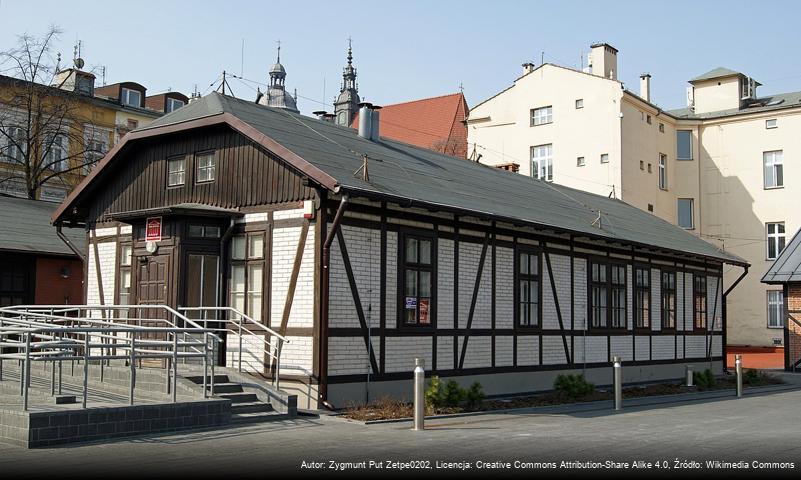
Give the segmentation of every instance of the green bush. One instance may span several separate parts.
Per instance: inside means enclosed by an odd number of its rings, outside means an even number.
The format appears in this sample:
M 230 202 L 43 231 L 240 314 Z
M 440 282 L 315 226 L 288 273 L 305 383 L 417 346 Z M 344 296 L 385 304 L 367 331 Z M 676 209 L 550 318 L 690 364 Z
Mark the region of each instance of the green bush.
M 589 395 L 595 391 L 595 385 L 587 381 L 583 375 L 567 375 L 563 374 L 558 376 L 554 382 L 554 390 L 570 399 L 577 399 Z
M 456 408 L 463 407 L 469 409 L 478 409 L 485 397 L 481 385 L 477 382 L 473 383 L 469 389 L 464 389 L 454 380 L 450 380 L 446 383 L 441 380 L 438 376 L 433 376 L 428 382 L 427 388 L 425 392 L 425 402 L 427 408 L 433 410 L 445 408 Z
M 707 369 L 702 372 L 693 372 L 693 379 L 694 383 L 700 390 L 711 388 L 716 385 L 716 381 L 715 377 L 713 373 L 710 369 Z
M 755 369 L 746 369 L 743 373 L 743 383 L 749 385 L 753 385 L 758 383 L 761 379 L 760 372 Z

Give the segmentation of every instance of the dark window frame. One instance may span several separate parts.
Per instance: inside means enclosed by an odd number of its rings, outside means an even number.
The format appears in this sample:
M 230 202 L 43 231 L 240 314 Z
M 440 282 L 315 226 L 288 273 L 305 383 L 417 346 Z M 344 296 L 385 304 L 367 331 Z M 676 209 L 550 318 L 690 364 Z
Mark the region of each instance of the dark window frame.
M 587 299 L 588 311 L 588 329 L 599 330 L 619 331 L 628 329 L 628 285 L 627 276 L 628 272 L 626 263 L 607 259 L 605 260 L 594 260 L 590 259 L 588 265 L 588 273 L 587 277 L 588 287 L 588 295 Z M 594 300 L 595 294 L 595 288 L 601 288 L 605 289 L 606 303 L 604 307 L 606 310 L 603 324 L 597 324 L 595 320 L 596 316 L 594 311 L 596 307 Z M 612 272 L 613 268 L 622 268 L 623 272 L 623 283 L 612 283 Z M 623 306 L 613 307 L 613 292 L 623 289 Z M 594 266 L 603 267 L 605 274 L 605 279 L 602 281 L 596 281 L 594 277 Z M 622 310 L 622 325 L 613 326 L 613 309 Z
M 664 269 L 660 271 L 660 319 L 661 321 L 660 330 L 676 330 L 678 314 L 677 309 L 677 271 Z M 672 325 L 666 325 L 666 319 L 667 317 L 666 312 L 673 312 L 673 320 Z M 665 277 L 672 278 L 672 288 L 666 288 Z M 666 292 L 672 293 L 672 296 L 666 296 Z
M 514 289 L 513 293 L 514 301 L 514 328 L 528 331 L 533 330 L 541 330 L 543 323 L 542 311 L 543 307 L 543 303 L 542 261 L 541 249 L 534 246 L 522 245 L 518 244 L 514 251 Z M 537 318 L 536 324 L 522 324 L 520 320 L 521 310 L 520 286 L 523 281 L 529 282 L 533 281 L 537 281 Z M 525 274 L 521 273 L 521 266 L 520 257 L 522 254 L 531 255 L 536 255 L 537 261 L 537 270 L 536 274 Z
M 633 267 L 632 289 L 633 299 L 633 315 L 634 329 L 644 331 L 651 330 L 653 324 L 652 320 L 653 316 L 652 293 L 652 279 L 651 268 L 646 265 L 635 265 Z M 647 281 L 647 285 L 640 285 L 638 272 L 643 272 Z M 639 294 L 644 294 L 647 301 L 647 306 L 641 305 Z M 640 315 L 644 312 L 647 315 Z
M 398 257 L 397 270 L 397 329 L 419 331 L 423 330 L 436 329 L 437 317 L 436 312 L 437 290 L 437 238 L 433 232 L 414 229 L 403 229 L 398 232 L 398 240 L 397 253 Z M 406 292 L 406 273 L 410 270 L 418 272 L 430 272 L 429 312 L 429 323 L 420 323 L 419 319 L 421 298 L 420 293 L 420 275 L 417 276 L 415 314 L 417 319 L 416 323 L 407 323 L 405 319 L 406 310 L 405 306 Z M 407 262 L 406 255 L 406 239 L 412 239 L 429 241 L 431 248 L 428 265 L 419 262 L 420 253 L 418 244 L 418 262 Z
M 693 330 L 708 330 L 708 318 L 707 279 L 706 274 L 700 275 L 696 273 L 693 273 Z M 700 309 L 699 301 L 704 306 Z M 702 284 L 703 288 L 699 288 Z

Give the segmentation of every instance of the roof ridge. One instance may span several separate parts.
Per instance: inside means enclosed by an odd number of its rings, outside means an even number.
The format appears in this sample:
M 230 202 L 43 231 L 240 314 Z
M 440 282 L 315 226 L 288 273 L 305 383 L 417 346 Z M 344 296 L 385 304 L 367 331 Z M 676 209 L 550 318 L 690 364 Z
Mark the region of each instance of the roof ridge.
M 401 105 L 414 103 L 439 99 L 447 97 L 458 96 L 463 96 L 463 93 L 459 92 L 455 92 L 457 93 L 446 94 L 430 97 L 402 102 L 392 104 L 382 105 L 382 108 L 384 108 Z

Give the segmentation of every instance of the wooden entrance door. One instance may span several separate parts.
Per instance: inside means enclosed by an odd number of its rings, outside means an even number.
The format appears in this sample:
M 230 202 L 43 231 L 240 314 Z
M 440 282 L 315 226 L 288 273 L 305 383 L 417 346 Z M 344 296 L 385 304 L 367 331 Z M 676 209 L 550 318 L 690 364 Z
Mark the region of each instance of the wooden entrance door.
M 137 289 L 136 296 L 138 304 L 149 305 L 165 305 L 169 303 L 168 277 L 169 273 L 169 255 L 146 256 L 139 264 L 137 275 Z M 139 313 L 140 318 L 165 318 L 166 312 L 155 309 L 141 309 Z M 166 360 L 153 359 L 141 361 L 141 366 L 163 368 L 166 364 Z M 168 340 L 167 334 L 155 332 L 141 335 L 142 339 Z M 141 321 L 141 326 L 164 327 L 169 326 L 162 322 L 153 322 Z M 160 350 L 160 348 L 148 347 L 147 350 Z

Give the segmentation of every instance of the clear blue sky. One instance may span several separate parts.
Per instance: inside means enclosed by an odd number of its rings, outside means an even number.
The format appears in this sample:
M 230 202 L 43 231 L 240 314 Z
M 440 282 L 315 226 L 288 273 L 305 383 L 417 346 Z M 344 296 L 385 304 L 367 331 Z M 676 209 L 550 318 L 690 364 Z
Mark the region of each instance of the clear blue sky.
M 152 94 L 169 88 L 189 94 L 196 83 L 202 93 L 223 69 L 240 74 L 241 46 L 244 38 L 244 77 L 264 82 L 275 57 L 276 39 L 282 41 L 282 62 L 288 71 L 287 86 L 307 98 L 330 103 L 339 89 L 348 36 L 352 36 L 361 96 L 379 105 L 456 92 L 462 83 L 469 105 L 474 105 L 506 87 L 519 75 L 523 61 L 540 62 L 542 50 L 546 61 L 577 67 L 581 56 L 592 42 L 605 41 L 619 49 L 619 76 L 631 90 L 638 91 L 638 75 L 646 70 L 652 74 L 653 100 L 665 108 L 684 107 L 686 80 L 720 65 L 745 72 L 764 84 L 759 94 L 801 90 L 801 66 L 797 60 L 801 45 L 798 24 L 801 4 L 791 1 L 609 1 L 605 2 L 561 1 L 442 0 L 438 1 L 302 1 L 266 2 L 244 1 L 62 1 L 0 0 L 0 51 L 13 47 L 16 33 L 41 34 L 53 23 L 65 30 L 56 48 L 70 61 L 74 42 L 80 38 L 87 66 L 107 66 L 107 83 L 134 81 L 144 84 Z M 252 99 L 254 85 L 230 81 L 235 95 Z M 306 114 L 323 106 L 302 97 L 298 107 Z

